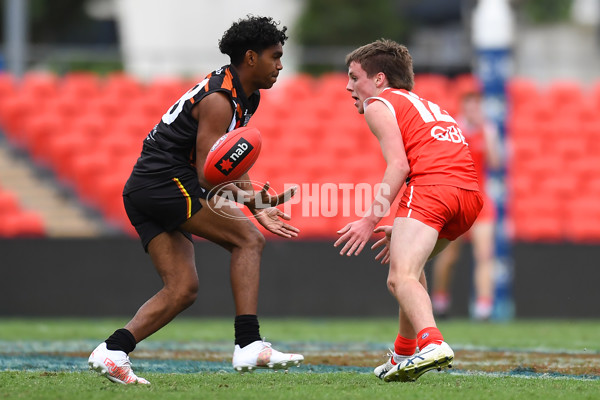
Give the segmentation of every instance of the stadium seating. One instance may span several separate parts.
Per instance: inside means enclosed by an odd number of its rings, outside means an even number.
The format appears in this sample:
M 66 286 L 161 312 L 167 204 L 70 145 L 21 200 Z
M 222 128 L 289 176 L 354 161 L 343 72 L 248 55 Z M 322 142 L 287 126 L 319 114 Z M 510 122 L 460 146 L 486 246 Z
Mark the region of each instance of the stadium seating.
M 33 211 L 23 209 L 16 196 L 12 193 L 4 189 L 0 188 L 0 238 L 31 237 L 41 237 L 45 235 L 45 229 L 43 221 L 40 215 Z
M 142 141 L 168 108 L 196 82 L 178 78 L 161 77 L 145 83 L 125 74 L 117 73 L 103 77 L 90 73 L 70 73 L 60 77 L 48 73 L 30 72 L 20 81 L 5 73 L 0 73 L 0 125 L 10 142 L 28 152 L 33 162 L 52 170 L 60 181 L 71 187 L 84 203 L 95 208 L 125 232 L 134 234 L 122 206 L 120 192 L 141 149 Z M 507 84 L 509 111 L 506 123 L 508 158 L 508 211 L 513 220 L 514 239 L 529 241 L 600 241 L 599 203 L 595 201 L 600 195 L 600 82 L 587 89 L 576 82 L 561 80 L 542 86 L 529 79 L 516 77 Z M 327 216 L 327 208 L 335 200 L 340 204 L 339 184 L 378 183 L 385 168 L 378 144 L 354 106 L 346 90 L 347 76 L 342 73 L 330 73 L 317 78 L 302 74 L 282 80 L 270 91 L 262 91 L 261 106 L 249 122 L 261 130 L 263 137 L 262 155 L 251 171 L 251 177 L 257 181 L 269 181 L 274 190 L 279 191 L 293 183 L 310 192 L 313 183 L 337 185 L 338 193 L 322 206 L 311 202 L 310 193 L 289 205 L 295 224 L 302 229 L 304 238 L 336 237 L 335 231 L 353 219 L 347 215 Z M 436 102 L 452 114 L 457 114 L 460 95 L 479 88 L 479 83 L 471 74 L 451 78 L 434 74 L 416 75 L 414 91 L 423 97 Z M 0 228 L 0 235 L 17 231 L 5 217 Z M 11 210 L 9 196 L 0 193 L 0 209 Z M 30 214 L 28 219 L 36 234 L 44 231 Z M 316 215 L 302 215 L 315 207 Z
M 511 81 L 508 87 L 511 111 L 507 123 L 507 134 L 510 152 L 509 180 L 510 196 L 509 203 L 514 221 L 514 232 L 516 240 L 551 241 L 566 240 L 576 242 L 600 241 L 598 215 L 600 205 L 597 201 L 597 183 L 588 184 L 600 173 L 600 160 L 597 141 L 600 136 L 600 123 L 597 116 L 600 103 L 594 102 L 595 91 L 585 91 L 579 83 L 568 81 L 554 81 L 541 90 L 533 81 L 520 78 Z

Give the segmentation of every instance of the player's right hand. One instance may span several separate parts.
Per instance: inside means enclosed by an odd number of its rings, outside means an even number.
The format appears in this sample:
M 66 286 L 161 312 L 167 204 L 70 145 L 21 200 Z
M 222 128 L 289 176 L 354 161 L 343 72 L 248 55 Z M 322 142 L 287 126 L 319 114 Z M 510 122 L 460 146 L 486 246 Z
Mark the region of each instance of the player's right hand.
M 276 196 L 273 196 L 268 193 L 270 187 L 270 183 L 268 181 L 259 192 L 253 195 L 250 199 L 245 202 L 246 206 L 251 210 L 258 210 L 276 206 L 284 203 L 292 198 L 295 194 L 298 188 L 297 186 L 293 186 L 284 192 Z

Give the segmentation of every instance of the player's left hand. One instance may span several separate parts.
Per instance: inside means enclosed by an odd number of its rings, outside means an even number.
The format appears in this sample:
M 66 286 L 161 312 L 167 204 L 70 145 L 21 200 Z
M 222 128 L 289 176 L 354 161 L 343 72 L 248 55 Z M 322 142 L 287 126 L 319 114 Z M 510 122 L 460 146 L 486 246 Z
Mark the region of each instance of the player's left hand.
M 349 256 L 353 255 L 359 255 L 366 243 L 372 235 L 374 224 L 363 217 L 362 219 L 352 222 L 348 224 L 337 232 L 341 237 L 334 243 L 334 247 L 337 247 L 342 244 L 346 243 L 340 252 L 340 255 L 345 255 Z
M 374 231 L 374 233 L 383 232 L 385 233 L 385 236 L 377 241 L 371 248 L 373 250 L 379 247 L 384 246 L 384 248 L 376 255 L 375 260 L 381 260 L 381 264 L 389 263 L 390 259 L 390 247 L 392 231 L 392 226 L 378 226 Z
M 284 220 L 289 220 L 292 218 L 275 207 L 271 207 L 269 208 L 263 209 L 254 214 L 257 221 L 267 230 L 272 233 L 285 238 L 297 237 L 300 230 L 299 229 L 284 222 Z

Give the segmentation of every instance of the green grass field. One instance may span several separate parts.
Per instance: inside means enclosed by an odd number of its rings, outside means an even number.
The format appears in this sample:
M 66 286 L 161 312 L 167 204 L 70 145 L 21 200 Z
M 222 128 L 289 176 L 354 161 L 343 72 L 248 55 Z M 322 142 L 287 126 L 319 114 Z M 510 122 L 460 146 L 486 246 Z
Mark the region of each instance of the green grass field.
M 392 346 L 397 322 L 392 319 L 262 319 L 260 332 L 277 347 L 302 350 L 307 358 L 305 364 L 286 373 L 266 371 L 240 375 L 230 369 L 233 330 L 232 321 L 221 319 L 185 319 L 181 318 L 140 344 L 131 357 L 137 373 L 153 382 L 150 387 L 117 385 L 86 370 L 86 357 L 96 344 L 126 321 L 115 319 L 84 320 L 70 319 L 0 319 L 0 399 L 332 399 L 386 399 L 411 398 L 434 399 L 600 399 L 600 321 L 524 321 L 477 324 L 462 320 L 442 322 L 438 325 L 456 353 L 455 368 L 447 373 L 430 372 L 413 383 L 384 383 L 371 374 L 372 367 L 383 361 L 387 347 Z M 321 357 L 324 352 L 332 357 Z

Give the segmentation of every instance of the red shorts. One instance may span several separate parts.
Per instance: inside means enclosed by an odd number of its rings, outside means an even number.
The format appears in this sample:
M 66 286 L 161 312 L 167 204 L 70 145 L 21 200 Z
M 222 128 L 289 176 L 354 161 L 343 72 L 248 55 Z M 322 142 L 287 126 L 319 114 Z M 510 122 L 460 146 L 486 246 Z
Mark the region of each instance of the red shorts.
M 483 195 L 478 191 L 468 190 L 452 186 L 442 185 L 432 185 L 428 186 L 408 186 L 401 199 L 396 216 L 416 219 L 435 229 L 439 232 L 439 238 L 454 240 L 470 229 L 483 206 Z

